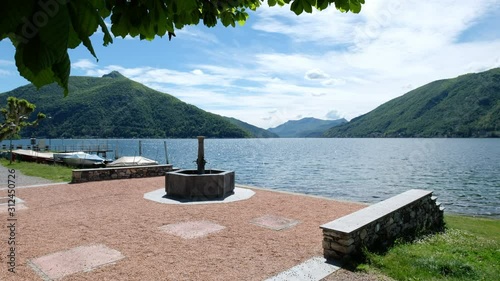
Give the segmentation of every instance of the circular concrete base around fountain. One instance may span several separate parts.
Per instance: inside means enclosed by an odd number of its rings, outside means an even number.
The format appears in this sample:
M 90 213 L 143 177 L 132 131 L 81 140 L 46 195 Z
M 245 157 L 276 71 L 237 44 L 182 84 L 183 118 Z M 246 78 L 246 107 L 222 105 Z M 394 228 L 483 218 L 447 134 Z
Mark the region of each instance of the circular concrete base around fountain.
M 221 199 L 233 194 L 235 185 L 235 175 L 234 171 L 227 171 L 211 169 L 212 170 L 205 170 L 203 174 L 198 174 L 198 170 L 180 170 L 166 173 L 165 180 L 165 190 L 167 194 L 167 197 L 184 199 L 197 201 L 202 200 Z

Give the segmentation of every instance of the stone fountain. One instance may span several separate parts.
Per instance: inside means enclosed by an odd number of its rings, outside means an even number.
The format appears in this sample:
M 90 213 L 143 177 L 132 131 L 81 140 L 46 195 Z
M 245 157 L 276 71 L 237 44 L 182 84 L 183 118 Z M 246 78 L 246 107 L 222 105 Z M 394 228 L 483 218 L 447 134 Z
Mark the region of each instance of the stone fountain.
M 166 173 L 165 180 L 165 190 L 168 197 L 178 198 L 192 200 L 201 200 L 222 199 L 234 193 L 235 181 L 235 172 L 231 171 L 217 170 L 213 169 L 205 170 L 205 166 L 206 162 L 204 156 L 204 136 L 198 136 L 198 157 L 196 161 L 197 165 L 197 170 L 191 170 L 185 169 Z

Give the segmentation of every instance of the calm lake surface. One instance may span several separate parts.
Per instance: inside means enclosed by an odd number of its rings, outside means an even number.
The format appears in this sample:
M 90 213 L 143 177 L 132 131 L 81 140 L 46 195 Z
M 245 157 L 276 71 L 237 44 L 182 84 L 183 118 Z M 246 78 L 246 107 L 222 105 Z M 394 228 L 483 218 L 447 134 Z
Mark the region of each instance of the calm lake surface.
M 500 139 L 205 139 L 205 148 L 206 168 L 228 169 L 236 171 L 236 183 L 245 184 L 274 189 L 322 196 L 337 199 L 374 203 L 410 189 L 420 189 L 433 190 L 448 212 L 485 216 L 500 217 Z M 174 167 L 196 169 L 197 147 L 197 139 L 142 139 L 142 155 L 162 163 L 166 162 L 164 145 L 166 141 L 169 161 Z M 130 156 L 139 155 L 139 140 L 71 140 L 51 139 L 44 142 L 53 146 L 61 146 L 106 144 L 122 156 Z M 27 144 L 30 140 L 18 140 L 15 144 Z M 108 153 L 108 158 L 115 155 Z

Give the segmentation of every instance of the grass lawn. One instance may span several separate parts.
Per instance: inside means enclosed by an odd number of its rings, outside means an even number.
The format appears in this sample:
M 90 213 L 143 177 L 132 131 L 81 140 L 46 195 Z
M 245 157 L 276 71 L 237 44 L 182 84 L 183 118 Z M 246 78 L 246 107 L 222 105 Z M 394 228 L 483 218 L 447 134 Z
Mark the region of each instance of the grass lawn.
M 366 264 L 359 265 L 357 269 L 369 271 L 378 271 L 397 280 L 500 280 L 500 220 L 466 217 L 446 214 L 445 219 L 447 228 L 444 233 L 428 236 L 412 243 L 403 243 L 395 246 L 383 255 L 369 253 Z
M 5 159 L 0 159 L 0 164 L 8 168 L 12 168 L 20 171 L 25 175 L 30 176 L 34 176 L 39 177 L 58 182 L 70 182 L 72 178 L 72 168 L 65 166 L 55 164 L 57 165 L 40 164 L 32 162 L 12 162 L 12 164 L 9 164 L 9 160 Z

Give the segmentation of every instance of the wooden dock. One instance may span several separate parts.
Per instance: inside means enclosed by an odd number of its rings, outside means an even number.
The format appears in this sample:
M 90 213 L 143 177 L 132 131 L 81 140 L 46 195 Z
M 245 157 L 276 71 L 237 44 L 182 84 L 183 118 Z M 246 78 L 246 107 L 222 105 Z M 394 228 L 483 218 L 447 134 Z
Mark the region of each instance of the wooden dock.
M 106 159 L 108 157 L 106 157 L 108 152 L 114 152 L 114 149 L 112 149 L 107 145 L 77 145 L 75 146 L 57 146 L 49 147 L 48 149 L 52 151 L 56 151 L 60 153 L 80 152 L 84 152 L 90 154 L 96 154 Z

